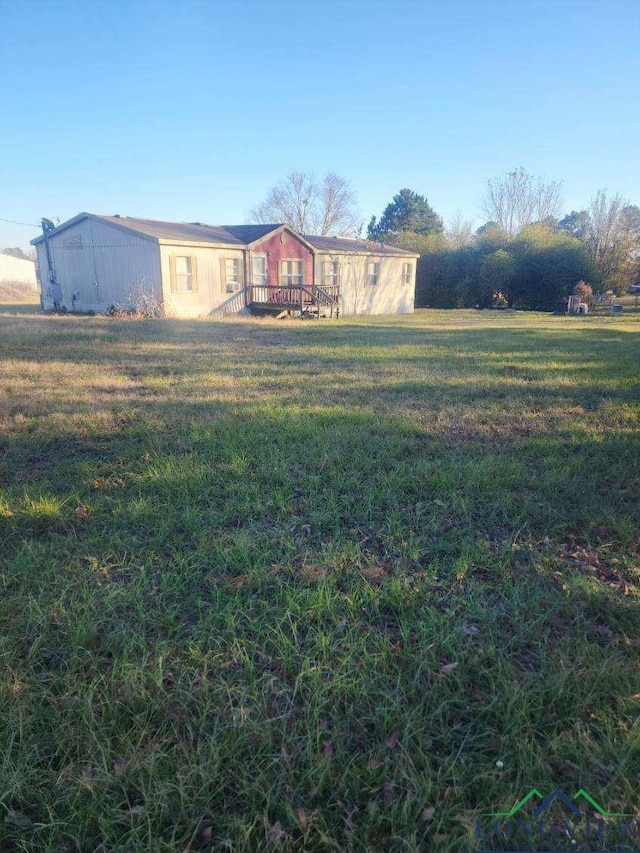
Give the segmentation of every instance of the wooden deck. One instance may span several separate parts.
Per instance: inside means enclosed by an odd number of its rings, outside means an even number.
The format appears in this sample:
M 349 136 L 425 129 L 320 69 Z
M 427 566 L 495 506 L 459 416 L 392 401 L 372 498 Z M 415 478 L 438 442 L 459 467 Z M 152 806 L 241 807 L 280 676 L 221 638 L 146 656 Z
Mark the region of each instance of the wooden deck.
M 276 316 L 287 313 L 303 317 L 339 317 L 340 295 L 338 286 L 322 287 L 315 285 L 299 285 L 287 286 L 250 284 L 247 289 L 247 300 L 251 312 L 257 315 L 265 315 Z

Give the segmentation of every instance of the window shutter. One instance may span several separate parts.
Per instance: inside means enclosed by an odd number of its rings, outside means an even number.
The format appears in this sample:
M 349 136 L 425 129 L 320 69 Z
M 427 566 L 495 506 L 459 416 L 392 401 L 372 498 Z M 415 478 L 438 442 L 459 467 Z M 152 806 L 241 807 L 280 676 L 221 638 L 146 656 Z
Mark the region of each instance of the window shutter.
M 279 284 L 283 286 L 286 282 L 285 281 L 285 265 L 284 267 L 285 262 L 281 260 L 279 262 Z
M 170 255 L 170 286 L 172 294 L 177 292 L 177 283 L 176 266 L 176 262 L 175 255 Z
M 219 260 L 220 260 L 220 284 L 221 290 L 224 294 L 226 291 L 226 262 L 225 258 L 221 256 Z
M 197 264 L 197 256 L 191 256 L 191 284 L 192 292 L 198 292 Z

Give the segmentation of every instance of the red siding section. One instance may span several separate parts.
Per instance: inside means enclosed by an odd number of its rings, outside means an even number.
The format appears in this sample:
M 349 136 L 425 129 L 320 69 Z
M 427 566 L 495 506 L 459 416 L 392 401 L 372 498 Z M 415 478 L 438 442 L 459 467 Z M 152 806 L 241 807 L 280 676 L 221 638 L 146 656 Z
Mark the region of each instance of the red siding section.
M 313 275 L 314 266 L 312 253 L 294 234 L 286 229 L 279 233 L 268 237 L 258 244 L 254 245 L 251 249 L 252 254 L 268 254 L 267 262 L 268 272 L 268 284 L 273 285 L 279 284 L 280 259 L 300 259 L 304 261 L 304 285 L 314 284 Z

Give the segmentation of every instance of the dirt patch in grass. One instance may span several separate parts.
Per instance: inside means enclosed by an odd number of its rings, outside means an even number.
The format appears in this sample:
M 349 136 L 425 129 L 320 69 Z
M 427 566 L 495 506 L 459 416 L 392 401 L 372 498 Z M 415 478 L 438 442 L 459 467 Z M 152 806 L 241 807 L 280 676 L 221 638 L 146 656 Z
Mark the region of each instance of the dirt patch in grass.
M 583 573 L 592 577 L 600 583 L 625 595 L 636 594 L 638 578 L 640 574 L 640 565 L 629 568 L 628 573 L 633 580 L 627 579 L 619 567 L 621 560 L 615 557 L 610 558 L 612 562 L 606 562 L 594 551 L 572 545 L 565 545 L 560 552 L 559 559 L 568 563 Z

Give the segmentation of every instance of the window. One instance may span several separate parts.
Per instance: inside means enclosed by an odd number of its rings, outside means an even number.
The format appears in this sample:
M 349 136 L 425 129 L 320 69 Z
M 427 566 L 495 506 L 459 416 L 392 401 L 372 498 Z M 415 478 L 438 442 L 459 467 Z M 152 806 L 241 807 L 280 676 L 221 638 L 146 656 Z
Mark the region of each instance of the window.
M 280 265 L 280 284 L 283 286 L 293 286 L 302 285 L 304 280 L 304 262 L 301 260 L 281 260 Z
M 179 256 L 173 255 L 170 257 L 171 277 L 171 288 L 172 292 L 184 293 L 197 292 L 197 272 L 196 258 L 192 256 Z
M 411 284 L 412 270 L 412 265 L 409 263 L 404 263 L 402 270 L 402 284 Z
M 252 255 L 252 283 L 256 285 L 266 285 L 268 282 L 267 267 L 267 257 L 264 255 Z
M 322 284 L 325 286 L 337 286 L 339 283 L 339 265 L 337 261 L 323 261 L 322 276 Z
M 378 285 L 379 269 L 380 264 L 376 261 L 368 261 L 366 268 L 366 285 Z
M 221 258 L 221 274 L 222 290 L 227 293 L 233 293 L 242 289 L 242 282 L 241 259 L 237 257 L 235 258 Z

